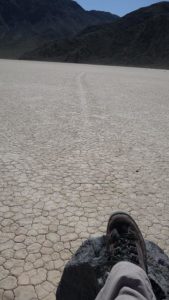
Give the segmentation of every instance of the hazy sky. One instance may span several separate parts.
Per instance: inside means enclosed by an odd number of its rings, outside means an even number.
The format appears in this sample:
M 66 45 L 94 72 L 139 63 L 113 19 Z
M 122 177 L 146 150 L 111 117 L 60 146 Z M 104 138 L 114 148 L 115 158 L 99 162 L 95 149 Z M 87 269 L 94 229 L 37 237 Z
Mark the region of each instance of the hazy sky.
M 94 9 L 99 10 L 110 11 L 121 16 L 124 15 L 129 12 L 144 6 L 147 6 L 153 4 L 153 3 L 162 2 L 163 0 L 162 1 L 144 0 L 76 0 L 82 7 L 88 10 Z

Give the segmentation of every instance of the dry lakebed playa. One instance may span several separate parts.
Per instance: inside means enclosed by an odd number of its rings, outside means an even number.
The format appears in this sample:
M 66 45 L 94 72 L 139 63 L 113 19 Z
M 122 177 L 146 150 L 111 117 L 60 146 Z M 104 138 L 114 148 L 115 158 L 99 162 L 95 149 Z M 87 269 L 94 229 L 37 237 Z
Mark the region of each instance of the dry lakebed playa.
M 57 286 L 65 264 L 86 238 L 105 234 L 108 217 L 113 211 L 122 210 L 128 212 L 135 218 L 141 229 L 145 238 L 153 241 L 169 255 L 169 71 L 165 70 L 59 63 L 0 60 L 0 299 L 11 300 L 54 300 Z

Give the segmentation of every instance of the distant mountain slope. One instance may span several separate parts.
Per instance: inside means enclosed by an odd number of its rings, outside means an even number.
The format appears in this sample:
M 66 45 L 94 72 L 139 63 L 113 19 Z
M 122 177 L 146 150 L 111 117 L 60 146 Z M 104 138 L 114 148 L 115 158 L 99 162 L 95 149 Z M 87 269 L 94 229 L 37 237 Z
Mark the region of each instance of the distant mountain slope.
M 111 22 L 118 17 L 109 13 L 92 11 L 86 11 L 73 0 L 0 0 L 0 57 L 17 57 L 21 55 L 26 51 L 33 49 L 53 39 L 57 39 L 69 37 L 75 35 L 81 30 L 88 26 L 107 22 Z
M 41 48 L 24 56 L 25 58 L 34 59 L 64 61 L 90 63 L 100 63 L 122 65 L 147 66 L 169 68 L 169 2 L 162 2 L 137 10 L 110 24 L 94 26 L 84 30 L 74 38 L 60 41 L 56 41 L 45 45 Z

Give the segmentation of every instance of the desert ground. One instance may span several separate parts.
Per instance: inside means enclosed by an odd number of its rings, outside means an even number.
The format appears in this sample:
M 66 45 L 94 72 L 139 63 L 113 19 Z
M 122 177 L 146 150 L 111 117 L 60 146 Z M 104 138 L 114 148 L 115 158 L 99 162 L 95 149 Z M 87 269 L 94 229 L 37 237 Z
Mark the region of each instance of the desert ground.
M 54 300 L 57 286 L 65 264 L 85 239 L 104 234 L 109 216 L 114 211 L 120 210 L 128 212 L 133 216 L 139 225 L 145 238 L 155 242 L 169 255 L 169 71 L 149 69 L 38 62 L 0 60 L 0 299 L 7 300 Z

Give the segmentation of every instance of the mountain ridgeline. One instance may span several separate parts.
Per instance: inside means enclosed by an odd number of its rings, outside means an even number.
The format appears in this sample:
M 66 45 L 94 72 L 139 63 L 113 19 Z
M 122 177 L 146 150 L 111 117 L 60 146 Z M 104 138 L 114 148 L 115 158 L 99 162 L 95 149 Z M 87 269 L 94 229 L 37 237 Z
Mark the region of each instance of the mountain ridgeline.
M 60 40 L 51 41 L 36 49 L 26 54 L 21 58 L 28 59 L 60 61 L 83 63 L 88 63 L 135 66 L 165 68 L 169 68 L 169 2 L 161 2 L 135 11 L 121 18 L 116 18 L 114 22 L 87 27 L 75 36 Z
M 65 38 L 72 37 L 88 26 L 110 22 L 112 22 L 119 17 L 110 13 L 93 11 L 86 11 L 73 0 L 0 0 L 0 57 L 13 58 L 18 58 L 26 52 L 42 46 L 44 43 L 48 43 L 52 40 L 57 40 Z

